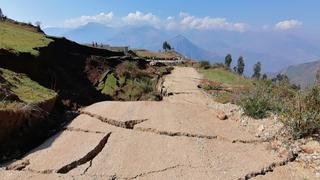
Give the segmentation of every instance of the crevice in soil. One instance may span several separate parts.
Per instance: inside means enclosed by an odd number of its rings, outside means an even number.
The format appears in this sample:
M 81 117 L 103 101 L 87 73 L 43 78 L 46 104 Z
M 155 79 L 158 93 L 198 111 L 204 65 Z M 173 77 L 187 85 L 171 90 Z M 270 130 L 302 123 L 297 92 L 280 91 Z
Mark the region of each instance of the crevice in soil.
M 81 175 L 85 175 L 88 170 L 92 167 L 92 161 L 94 160 L 90 160 L 89 165 L 83 172 Z
M 189 137 L 197 138 L 212 139 L 216 139 L 219 137 L 217 136 L 211 136 L 198 134 L 194 134 L 183 132 L 172 132 L 164 131 L 160 131 L 156 129 L 149 128 L 137 127 L 138 128 L 134 128 L 134 130 L 142 132 L 147 132 L 156 134 L 161 135 L 169 136 L 176 137 L 174 136 Z
M 137 175 L 133 177 L 128 178 L 124 178 L 122 179 L 130 180 L 145 176 L 156 173 L 160 173 L 168 170 L 174 169 L 182 166 L 180 165 L 177 165 L 169 167 L 159 170 L 156 170 L 148 172 L 145 172 Z
M 262 139 L 246 140 L 236 139 L 237 140 L 232 140 L 232 143 L 238 143 L 249 144 L 253 144 L 264 143 L 269 142 L 275 138 L 273 137 L 270 138 Z
M 166 96 L 173 96 L 175 95 L 188 94 L 186 95 L 190 94 L 194 94 L 194 92 L 168 92 L 167 91 Z
M 10 166 L 5 167 L 5 170 L 11 170 L 20 171 L 24 169 L 29 165 L 30 165 L 30 161 L 28 160 L 22 160 L 24 161 L 20 161 L 13 163 L 15 164 L 8 165 Z
M 93 160 L 103 149 L 107 143 L 109 138 L 111 134 L 112 133 L 109 133 L 104 137 L 102 139 L 96 147 L 91 151 L 83 157 L 82 158 L 71 163 L 67 165 L 66 165 L 58 170 L 57 169 L 57 173 L 64 174 L 65 174 L 81 165 Z
M 97 131 L 93 131 L 79 128 L 67 127 L 63 128 L 64 131 L 82 132 L 87 133 L 102 134 L 106 134 L 106 132 Z
M 198 168 L 202 168 L 202 166 L 196 167 L 194 167 L 190 165 L 181 165 L 179 164 L 177 165 L 165 168 L 160 170 L 156 170 L 147 172 L 141 173 L 135 176 L 128 178 L 120 178 L 116 176 L 116 178 L 128 180 L 136 179 L 142 177 L 147 176 L 151 174 L 154 174 L 163 172 L 174 169 L 182 167 L 185 167 L 194 169 Z
M 82 111 L 79 113 L 87 115 L 94 118 L 98 119 L 103 122 L 117 127 L 128 129 L 134 129 L 134 126 L 143 122 L 147 121 L 149 119 L 133 120 L 128 120 L 123 122 L 107 118 L 88 112 L 84 111 Z
M 284 166 L 291 162 L 295 161 L 298 155 L 299 154 L 292 153 L 294 152 L 289 152 L 287 158 L 281 161 L 272 163 L 269 165 L 265 167 L 258 171 L 255 171 L 247 174 L 242 178 L 237 179 L 240 180 L 246 180 L 254 178 L 258 176 L 262 176 L 265 175 L 270 172 L 273 172 L 274 169 L 281 166 Z

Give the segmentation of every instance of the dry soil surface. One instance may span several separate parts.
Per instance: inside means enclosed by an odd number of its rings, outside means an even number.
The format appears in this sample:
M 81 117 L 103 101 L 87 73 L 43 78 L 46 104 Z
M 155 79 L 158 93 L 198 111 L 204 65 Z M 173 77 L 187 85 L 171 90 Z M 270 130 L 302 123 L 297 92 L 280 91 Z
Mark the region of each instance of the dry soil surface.
M 231 119 L 223 121 L 217 118 L 218 110 L 214 108 L 216 103 L 200 90 L 197 87 L 201 78 L 195 69 L 176 67 L 172 74 L 166 77 L 164 85 L 170 95 L 160 102 L 101 102 L 83 109 L 80 116 L 76 118 L 61 132 L 57 134 L 19 160 L 11 163 L 0 169 L 0 179 L 148 179 L 247 179 L 251 178 L 264 179 L 313 179 L 312 174 L 298 165 L 290 162 L 293 158 L 290 153 L 281 156 L 274 151 L 269 150 L 267 144 L 254 135 L 242 130 L 238 122 Z

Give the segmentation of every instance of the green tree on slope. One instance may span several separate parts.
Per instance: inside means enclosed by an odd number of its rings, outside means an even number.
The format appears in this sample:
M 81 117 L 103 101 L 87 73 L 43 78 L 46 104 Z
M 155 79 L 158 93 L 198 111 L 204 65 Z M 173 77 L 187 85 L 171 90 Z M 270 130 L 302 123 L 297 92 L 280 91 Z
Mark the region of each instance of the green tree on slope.
M 230 69 L 230 66 L 232 62 L 232 57 L 229 53 L 225 58 L 225 66 Z

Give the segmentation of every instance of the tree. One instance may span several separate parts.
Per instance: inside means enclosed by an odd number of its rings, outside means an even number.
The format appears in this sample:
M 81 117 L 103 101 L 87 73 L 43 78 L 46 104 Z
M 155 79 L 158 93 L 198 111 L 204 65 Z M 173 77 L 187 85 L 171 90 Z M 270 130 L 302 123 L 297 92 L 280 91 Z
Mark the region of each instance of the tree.
M 232 62 L 232 57 L 229 53 L 225 58 L 225 66 L 230 69 L 230 66 Z
M 35 24 L 37 28 L 38 32 L 42 32 L 41 27 L 41 22 L 40 21 L 36 21 Z
M 244 60 L 242 56 L 240 56 L 237 63 L 237 72 L 239 75 L 243 75 L 245 66 Z
M 268 78 L 267 74 L 263 74 L 262 79 L 263 80 L 267 80 Z
M 170 44 L 166 41 L 163 43 L 163 50 L 165 51 L 173 49 L 172 48 Z
M 277 76 L 271 80 L 273 81 L 271 82 L 278 83 L 290 83 L 288 76 L 284 74 L 277 74 Z
M 234 65 L 233 70 L 236 74 L 237 70 L 237 67 L 235 66 Z
M 0 18 L 2 18 L 4 16 L 0 7 Z
M 40 21 L 36 21 L 35 24 L 39 29 L 41 26 L 41 22 Z
M 261 75 L 261 63 L 259 62 L 257 62 L 254 66 L 253 70 L 254 68 L 254 75 L 253 73 L 252 78 L 259 79 L 260 79 Z

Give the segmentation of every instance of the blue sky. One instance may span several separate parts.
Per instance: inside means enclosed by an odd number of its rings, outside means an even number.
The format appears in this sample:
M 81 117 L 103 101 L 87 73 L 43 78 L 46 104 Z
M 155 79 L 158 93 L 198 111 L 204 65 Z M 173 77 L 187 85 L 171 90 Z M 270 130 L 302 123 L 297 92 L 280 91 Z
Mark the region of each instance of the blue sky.
M 235 25 L 241 23 L 248 25 L 251 29 L 268 28 L 274 28 L 278 22 L 284 22 L 286 27 L 291 25 L 312 31 L 316 31 L 320 29 L 320 22 L 318 19 L 320 15 L 319 9 L 320 5 L 320 0 L 226 0 L 49 0 L 0 0 L 0 6 L 5 14 L 10 17 L 21 21 L 30 22 L 40 21 L 46 26 L 65 26 L 67 21 L 71 19 L 75 21 L 82 16 L 96 17 L 98 14 L 103 13 L 107 14 L 111 12 L 113 19 L 122 19 L 130 13 L 135 13 L 134 15 L 144 17 L 148 14 L 160 20 L 162 24 L 168 17 L 174 17 L 179 24 L 181 20 L 181 12 L 187 13 L 194 21 L 188 23 L 208 22 L 203 19 L 209 16 L 210 23 L 215 25 L 217 18 L 221 18 L 225 19 L 225 24 Z M 208 25 L 202 24 L 198 24 L 195 28 L 203 27 Z M 115 23 L 117 20 L 113 20 L 107 23 Z M 228 27 L 229 30 L 234 27 Z M 136 13 L 138 10 L 140 14 Z

